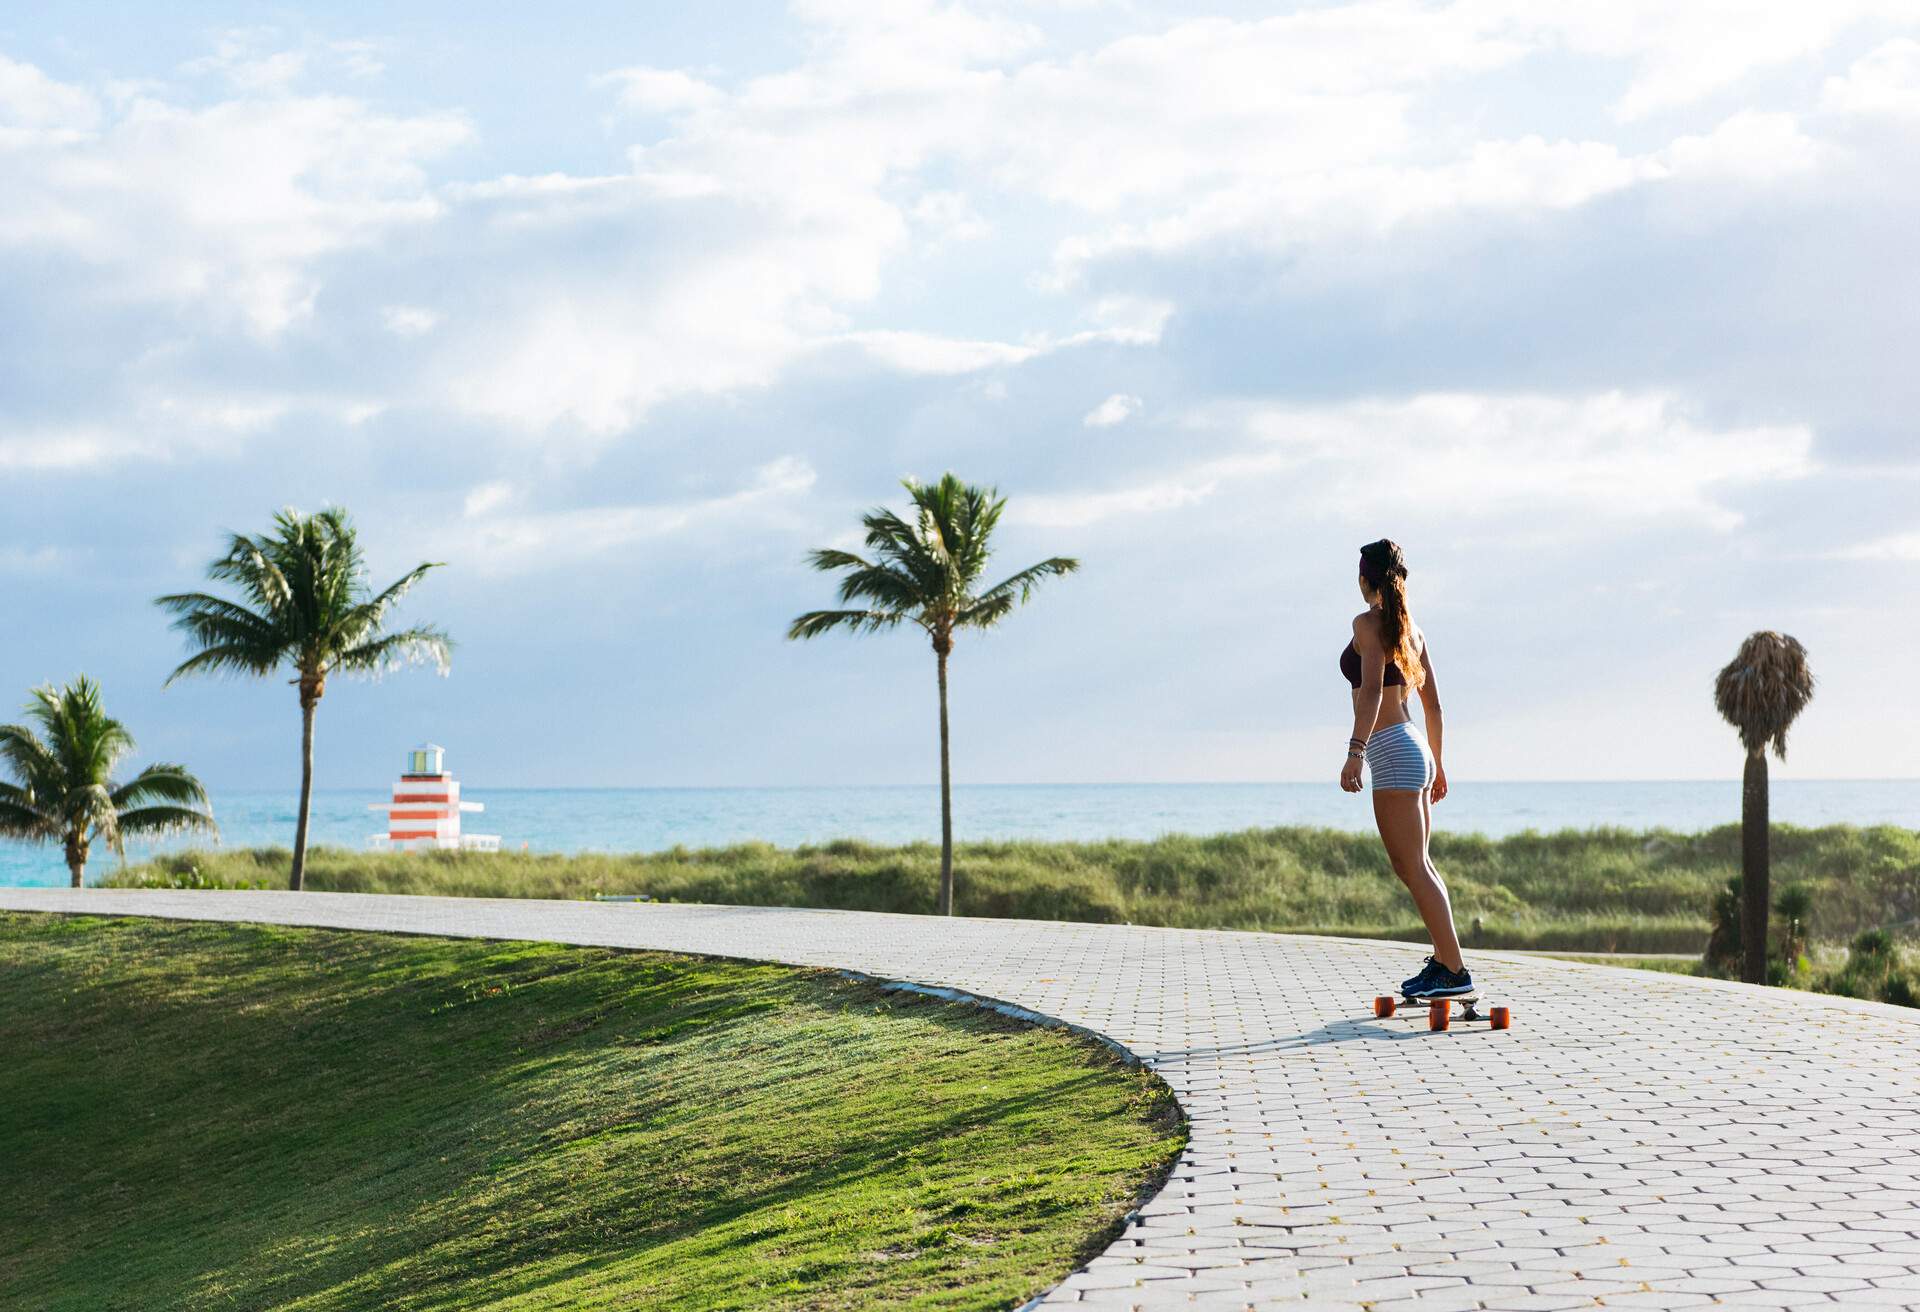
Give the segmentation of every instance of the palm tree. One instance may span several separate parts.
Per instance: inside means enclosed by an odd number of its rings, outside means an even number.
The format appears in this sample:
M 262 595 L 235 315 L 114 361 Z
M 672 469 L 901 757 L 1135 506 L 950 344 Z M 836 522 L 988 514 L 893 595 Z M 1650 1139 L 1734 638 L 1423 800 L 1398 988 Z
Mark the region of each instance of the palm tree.
M 272 533 L 256 537 L 233 533 L 225 554 L 208 565 L 209 578 L 237 586 L 245 604 L 202 592 L 160 596 L 155 603 L 177 616 L 172 624 L 199 650 L 170 674 L 167 684 L 189 674 L 222 673 L 265 676 L 284 666 L 293 672 L 302 714 L 302 779 L 290 887 L 297 892 L 303 887 L 312 788 L 314 715 L 331 674 L 372 675 L 429 660 L 444 674 L 448 671 L 452 641 L 436 627 L 415 627 L 389 633 L 383 629 L 394 606 L 438 563 L 424 563 L 376 594 L 369 586 L 355 527 L 344 509 L 330 507 L 308 517 L 288 508 L 275 515 Z
M 1007 504 L 994 489 L 968 485 L 949 472 L 934 486 L 903 480 L 914 507 L 911 523 L 882 506 L 862 518 L 872 559 L 837 549 L 811 551 L 809 562 L 820 571 L 844 571 L 838 591 L 841 603 L 866 602 L 866 608 L 814 611 L 799 615 L 789 627 L 788 639 L 809 639 L 834 629 L 873 632 L 912 622 L 928 635 L 938 664 L 942 848 L 938 912 L 945 915 L 953 912 L 952 814 L 948 706 L 948 662 L 957 629 L 989 629 L 1026 601 L 1040 580 L 1077 571 L 1080 562 L 1067 557 L 1051 557 L 977 593 L 975 589 L 990 557 L 992 534 Z
M 97 840 L 104 840 L 122 858 L 126 836 L 153 837 L 196 829 L 218 834 L 206 793 L 197 779 L 177 764 L 153 764 L 123 784 L 111 778 L 116 765 L 135 749 L 134 739 L 120 722 L 105 715 L 98 683 L 82 675 L 60 690 L 48 684 L 33 690 L 24 712 L 33 725 L 0 724 L 0 757 L 18 782 L 0 782 L 0 835 L 34 842 L 62 842 L 73 888 L 81 888 L 90 847 Z
M 1717 676 L 1715 690 L 1716 709 L 1737 729 L 1746 752 L 1742 800 L 1742 980 L 1752 983 L 1765 983 L 1769 896 L 1769 801 L 1766 750 L 1770 744 L 1777 758 L 1784 760 L 1787 730 L 1812 697 L 1815 683 L 1801 642 L 1773 630 L 1751 633 L 1734 658 Z

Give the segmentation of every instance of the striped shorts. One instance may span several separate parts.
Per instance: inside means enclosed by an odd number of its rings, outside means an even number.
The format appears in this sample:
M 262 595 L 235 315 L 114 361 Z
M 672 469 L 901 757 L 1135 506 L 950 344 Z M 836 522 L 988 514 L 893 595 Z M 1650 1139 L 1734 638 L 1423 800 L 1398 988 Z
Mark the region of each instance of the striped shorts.
M 1431 787 L 1435 777 L 1435 761 L 1423 732 L 1410 720 L 1392 724 L 1375 732 L 1366 745 L 1365 758 L 1373 790 L 1424 789 Z

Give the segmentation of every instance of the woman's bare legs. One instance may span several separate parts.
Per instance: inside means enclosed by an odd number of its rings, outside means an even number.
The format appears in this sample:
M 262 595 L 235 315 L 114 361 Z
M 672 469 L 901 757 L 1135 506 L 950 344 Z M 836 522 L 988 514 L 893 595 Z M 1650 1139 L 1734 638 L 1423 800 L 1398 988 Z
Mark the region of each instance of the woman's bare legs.
M 1377 824 L 1394 872 L 1408 888 L 1434 944 L 1434 956 L 1443 965 L 1456 972 L 1462 969 L 1462 957 L 1453 921 L 1449 895 L 1429 856 L 1430 808 L 1426 789 L 1379 789 L 1372 793 Z

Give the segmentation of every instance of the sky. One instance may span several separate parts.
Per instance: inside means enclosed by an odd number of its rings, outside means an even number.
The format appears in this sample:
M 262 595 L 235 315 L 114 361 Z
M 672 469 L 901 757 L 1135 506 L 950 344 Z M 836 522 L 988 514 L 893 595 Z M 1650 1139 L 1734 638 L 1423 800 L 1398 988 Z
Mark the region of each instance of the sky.
M 807 549 L 855 545 L 859 514 L 948 469 L 1009 497 L 996 563 L 1007 572 L 1056 553 L 1084 562 L 992 634 L 963 636 L 952 661 L 955 775 L 965 782 L 1332 780 L 1351 717 L 1336 659 L 1357 610 L 1356 548 L 1383 535 L 1401 542 L 1446 707 L 1448 773 L 1459 780 L 1729 778 L 1740 771 L 1738 740 L 1712 709 L 1712 678 L 1751 630 L 1777 627 L 1807 644 L 1819 687 L 1777 772 L 1800 777 L 1920 776 L 1920 710 L 1908 692 L 1920 647 L 1920 260 L 1920 0 L 1190 4 L 1135 0 L 671 4 L 149 5 L 79 1 L 0 11 L 0 715 L 38 684 L 92 674 L 148 759 L 184 762 L 215 787 L 287 787 L 298 779 L 298 703 L 284 680 L 162 683 L 187 652 L 151 599 L 200 585 L 227 532 L 263 530 L 279 507 L 350 509 L 378 583 L 441 560 L 400 616 L 455 635 L 453 670 L 332 684 L 318 714 L 318 783 L 377 785 L 425 738 L 476 786 L 752 785 L 925 782 L 937 777 L 934 658 L 914 633 L 786 642 L 791 617 L 834 602 Z

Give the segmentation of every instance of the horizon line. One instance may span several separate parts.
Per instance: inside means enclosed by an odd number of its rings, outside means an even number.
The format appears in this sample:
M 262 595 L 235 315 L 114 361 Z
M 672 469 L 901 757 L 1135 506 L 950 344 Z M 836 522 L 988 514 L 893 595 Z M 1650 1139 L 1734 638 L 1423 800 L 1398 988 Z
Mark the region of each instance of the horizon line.
M 726 791 L 937 790 L 939 781 L 898 783 L 602 784 L 478 784 L 463 776 L 461 786 L 511 792 Z M 1275 780 L 992 781 L 953 783 L 954 789 L 1105 788 L 1172 788 L 1337 786 L 1333 780 L 1289 779 Z M 1466 785 L 1571 786 L 1677 784 L 1742 784 L 1740 776 L 1679 778 L 1521 779 L 1467 778 L 1449 782 Z M 1920 776 L 1775 776 L 1769 783 L 1851 783 L 1855 784 L 1920 783 Z M 315 786 L 313 792 L 360 792 L 390 787 L 392 779 L 380 783 Z M 206 787 L 228 792 L 278 792 L 282 788 L 257 786 L 243 787 L 210 784 Z

